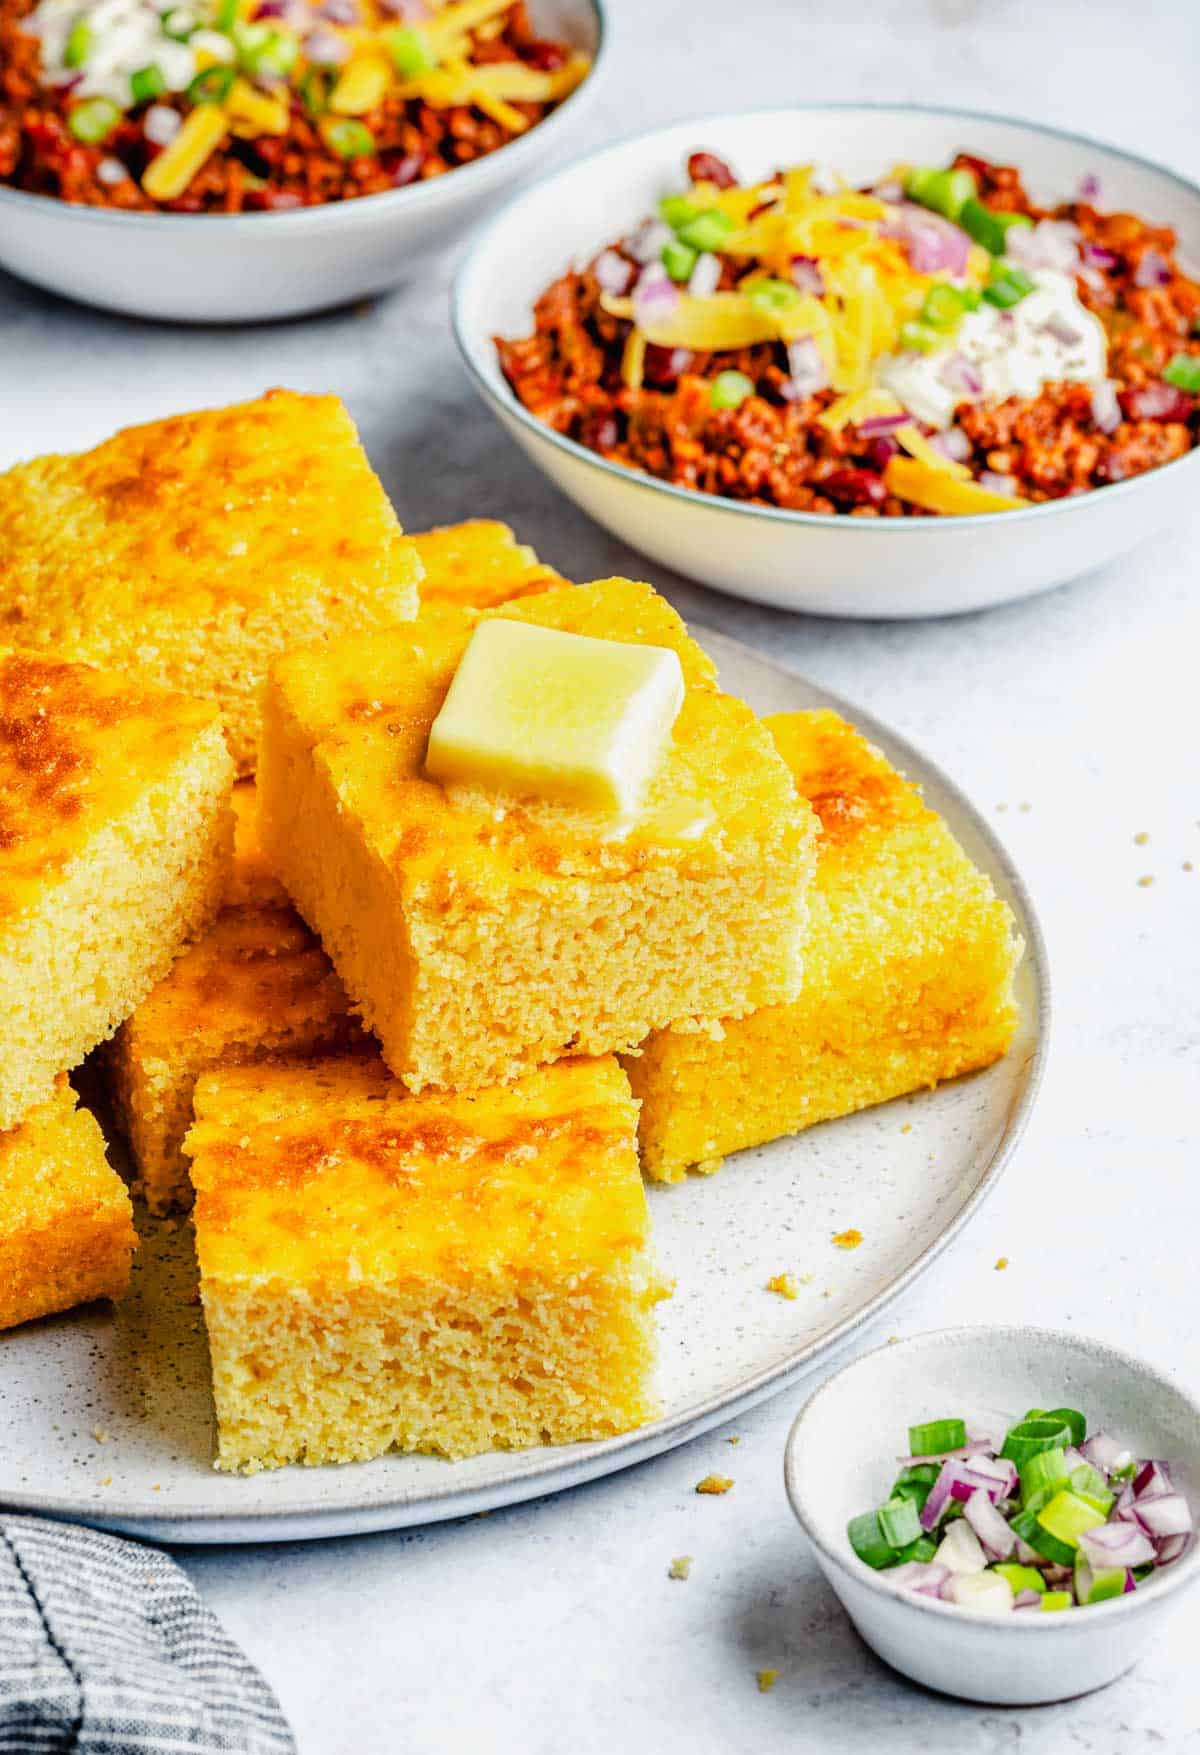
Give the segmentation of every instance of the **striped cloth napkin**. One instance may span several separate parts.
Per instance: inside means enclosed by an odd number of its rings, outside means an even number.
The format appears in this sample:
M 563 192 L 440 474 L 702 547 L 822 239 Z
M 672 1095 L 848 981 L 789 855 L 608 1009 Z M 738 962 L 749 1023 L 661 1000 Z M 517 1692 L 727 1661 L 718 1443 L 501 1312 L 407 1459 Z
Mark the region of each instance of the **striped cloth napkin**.
M 234 1755 L 296 1755 L 296 1744 L 272 1691 L 205 1606 L 178 1565 L 158 1550 L 84 1528 L 23 1516 L 0 1514 L 0 1755 L 43 1755 L 64 1750 L 86 1755 L 178 1755 L 192 1751 Z

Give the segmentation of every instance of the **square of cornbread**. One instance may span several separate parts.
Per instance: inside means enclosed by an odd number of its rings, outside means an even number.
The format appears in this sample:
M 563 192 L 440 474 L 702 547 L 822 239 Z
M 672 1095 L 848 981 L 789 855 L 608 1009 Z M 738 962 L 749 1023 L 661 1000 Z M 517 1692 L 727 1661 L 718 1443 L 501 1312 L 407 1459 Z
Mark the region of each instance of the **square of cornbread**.
M 367 460 L 348 412 L 337 398 L 276 391 L 250 403 L 180 415 L 124 430 L 85 454 L 37 458 L 0 476 L 0 642 L 136 672 L 151 682 L 218 702 L 239 772 L 253 772 L 257 734 L 257 693 L 269 658 L 277 652 L 334 634 L 409 618 L 416 613 L 421 566 Z
M 380 1040 L 389 1066 L 411 1089 L 487 1087 L 567 1053 L 598 1053 L 638 1044 L 655 1026 L 738 1015 L 798 992 L 807 885 L 815 862 L 815 822 L 766 731 L 746 706 L 717 690 L 714 668 L 668 604 L 647 585 L 616 579 L 555 589 L 484 613 L 581 634 L 674 649 L 687 687 L 672 739 L 635 822 L 624 834 L 560 805 L 440 786 L 423 771 L 429 733 L 479 615 L 459 606 L 427 605 L 416 624 L 278 659 L 265 692 L 259 795 L 264 848 L 303 914 L 319 934 L 355 1006 Z
M 48 1097 L 13 1128 L 0 1133 L 0 1330 L 95 1299 L 120 1297 L 127 1287 L 136 1239 L 129 1196 L 123 1182 L 108 1163 L 101 1131 L 91 1114 L 77 1106 L 75 1095 L 64 1075 Z
M 420 586 L 421 604 L 452 603 L 484 609 L 526 596 L 534 595 L 564 582 L 554 569 L 541 563 L 532 547 L 518 542 L 511 528 L 500 521 L 477 519 L 413 534 L 412 540 L 425 571 Z
M 765 722 L 792 774 L 798 794 L 809 802 L 822 823 L 801 993 L 796 1001 L 726 1022 L 717 1037 L 656 1032 L 626 1067 L 641 1104 L 640 1141 L 643 1167 L 654 1180 L 679 1181 L 690 1167 L 715 1168 L 721 1157 L 990 1064 L 1006 1052 L 1018 1021 L 1012 983 L 1022 949 L 1010 911 L 912 784 L 849 724 L 829 710 L 778 715 Z
M 214 917 L 227 882 L 232 842 L 232 766 L 215 706 L 147 686 L 135 678 L 25 652 L 0 651 L 0 1128 L 11 1127 L 51 1093 L 56 1073 L 76 1065 L 129 1015 L 166 971 L 184 944 Z
M 639 1425 L 654 1414 L 655 1303 L 663 1294 L 648 1252 L 649 1217 L 635 1150 L 636 1108 L 615 1059 L 572 1060 L 487 1093 L 411 1097 L 373 1056 L 298 1065 L 262 1064 L 206 1075 L 196 1088 L 196 1120 L 187 1142 L 196 1190 L 195 1231 L 219 1429 L 218 1467 L 231 1470 L 362 1460 L 395 1449 L 461 1457 L 485 1450 L 603 1438 Z

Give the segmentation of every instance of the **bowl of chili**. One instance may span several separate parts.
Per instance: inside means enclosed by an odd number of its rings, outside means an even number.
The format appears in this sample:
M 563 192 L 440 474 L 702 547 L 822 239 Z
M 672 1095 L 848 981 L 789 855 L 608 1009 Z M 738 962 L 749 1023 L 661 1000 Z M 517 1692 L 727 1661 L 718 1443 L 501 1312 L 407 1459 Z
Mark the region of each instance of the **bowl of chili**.
M 1200 424 L 1200 274 L 1200 188 L 1167 169 L 1083 136 L 981 113 L 884 104 L 810 106 L 701 118 L 647 133 L 576 161 L 514 199 L 478 237 L 458 274 L 452 307 L 456 339 L 477 391 L 530 458 L 593 518 L 659 562 L 721 590 L 783 607 L 834 615 L 912 617 L 983 608 L 1065 582 L 1125 554 L 1194 492 Z
M 184 322 L 253 321 L 291 316 L 368 296 L 395 284 L 496 204 L 497 195 L 564 137 L 594 88 L 604 50 L 604 0 L 180 0 L 0 0 L 0 267 L 67 297 L 140 316 Z

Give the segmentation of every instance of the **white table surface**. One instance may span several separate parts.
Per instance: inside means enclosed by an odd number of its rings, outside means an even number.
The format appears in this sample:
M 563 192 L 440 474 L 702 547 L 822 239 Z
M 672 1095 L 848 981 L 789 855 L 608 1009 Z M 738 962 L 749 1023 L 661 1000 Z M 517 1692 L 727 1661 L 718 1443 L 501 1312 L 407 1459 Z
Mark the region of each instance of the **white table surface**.
M 1089 1331 L 1140 1351 L 1200 1386 L 1197 1310 L 1200 910 L 1200 803 L 1196 740 L 1200 513 L 1116 568 L 1039 600 L 972 618 L 909 625 L 822 623 L 737 604 L 659 573 L 656 578 L 684 613 L 757 645 L 873 710 L 927 749 L 986 808 L 1030 881 L 1048 933 L 1057 1000 L 1054 1049 L 1039 1111 L 999 1190 L 948 1256 L 859 1345 L 953 1321 L 1031 1320 Z M 1193 1606 L 1155 1655 L 1111 1690 L 1069 1705 L 1019 1713 L 931 1697 L 887 1672 L 861 1645 L 805 1552 L 782 1494 L 781 1447 L 801 1395 L 793 1393 L 671 1455 L 560 1498 L 428 1530 L 312 1544 L 180 1553 L 198 1587 L 278 1690 L 305 1755 L 522 1750 L 527 1755 L 728 1750 L 990 1754 L 1028 1741 L 1051 1751 L 1200 1750 L 1200 1690 Z M 1188 0 L 609 0 L 615 27 L 609 86 L 574 147 L 693 111 L 806 98 L 905 98 L 993 108 L 1099 133 L 1193 174 L 1200 168 L 1200 11 Z M 446 321 L 444 272 L 365 309 L 268 329 L 187 332 L 90 314 L 0 278 L 0 461 L 90 443 L 126 421 L 255 393 L 273 383 L 341 392 L 405 521 L 414 528 L 481 512 L 504 516 L 570 577 L 647 570 L 559 498 L 477 406 L 453 352 Z M 735 1478 L 727 1497 L 696 1497 L 693 1485 L 711 1469 Z M 689 1582 L 667 1578 L 672 1557 L 695 1556 Z M 754 1680 L 762 1667 L 780 1671 L 769 1695 Z

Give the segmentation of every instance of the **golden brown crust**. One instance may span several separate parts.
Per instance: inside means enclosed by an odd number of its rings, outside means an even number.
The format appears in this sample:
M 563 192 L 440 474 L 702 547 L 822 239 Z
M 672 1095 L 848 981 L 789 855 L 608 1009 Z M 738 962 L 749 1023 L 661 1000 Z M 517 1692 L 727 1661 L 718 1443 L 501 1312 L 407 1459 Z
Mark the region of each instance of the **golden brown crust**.
M 412 540 L 425 569 L 421 587 L 421 605 L 444 602 L 484 609 L 542 592 L 565 582 L 552 568 L 541 563 L 532 547 L 517 542 L 511 527 L 498 521 L 479 519 L 414 534 Z

